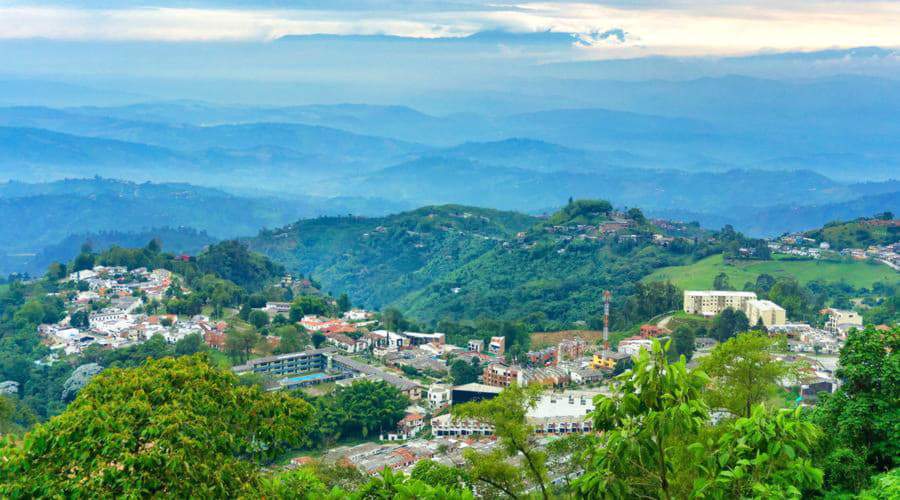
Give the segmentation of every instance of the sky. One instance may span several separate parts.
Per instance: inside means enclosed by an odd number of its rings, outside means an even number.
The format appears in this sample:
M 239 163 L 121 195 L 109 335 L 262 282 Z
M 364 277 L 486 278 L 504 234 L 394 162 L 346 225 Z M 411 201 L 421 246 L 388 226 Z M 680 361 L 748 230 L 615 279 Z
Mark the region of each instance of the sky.
M 728 55 L 867 46 L 900 47 L 900 2 L 789 0 L 738 1 L 734 0 L 618 0 L 587 2 L 550 1 L 530 2 L 459 0 L 329 0 L 259 0 L 255 1 L 217 0 L 148 1 L 132 0 L 0 0 L 0 40 L 32 40 L 130 42 L 267 42 L 289 34 L 390 35 L 413 37 L 457 37 L 488 30 L 519 32 L 553 31 L 574 33 L 572 50 L 564 56 L 573 60 L 638 57 L 646 55 Z

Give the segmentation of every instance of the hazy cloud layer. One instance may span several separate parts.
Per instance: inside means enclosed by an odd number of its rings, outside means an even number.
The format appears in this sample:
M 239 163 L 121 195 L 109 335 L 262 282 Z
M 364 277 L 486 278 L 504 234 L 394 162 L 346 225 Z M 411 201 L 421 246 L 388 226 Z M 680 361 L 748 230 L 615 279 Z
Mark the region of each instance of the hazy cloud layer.
M 326 1 L 261 0 L 249 2 L 230 0 L 144 1 L 126 0 L 70 1 L 60 0 L 53 2 L 0 1 L 0 39 L 16 39 L 194 41 L 268 41 L 290 34 L 383 34 L 416 37 L 463 36 L 488 29 L 521 32 L 551 31 L 575 33 L 572 52 L 563 57 L 582 59 L 637 56 L 651 54 L 689 55 L 696 54 L 733 54 L 769 50 L 788 50 L 879 45 L 900 47 L 900 5 L 895 2 L 763 1 L 661 0 L 586 2 L 496 2 L 461 0 L 400 1 L 396 0 Z

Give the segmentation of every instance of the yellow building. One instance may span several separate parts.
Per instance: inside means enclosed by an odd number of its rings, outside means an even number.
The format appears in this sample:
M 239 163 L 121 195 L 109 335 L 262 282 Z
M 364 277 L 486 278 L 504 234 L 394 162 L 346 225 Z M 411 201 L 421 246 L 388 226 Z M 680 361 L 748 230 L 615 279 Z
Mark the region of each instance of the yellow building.
M 756 325 L 760 319 L 767 328 L 773 325 L 781 325 L 786 323 L 786 313 L 785 309 L 770 301 L 766 300 L 751 300 L 746 303 L 745 312 L 751 326 Z
M 601 354 L 594 354 L 590 367 L 593 369 L 608 369 L 612 371 L 619 360 L 630 358 L 630 354 L 610 351 Z

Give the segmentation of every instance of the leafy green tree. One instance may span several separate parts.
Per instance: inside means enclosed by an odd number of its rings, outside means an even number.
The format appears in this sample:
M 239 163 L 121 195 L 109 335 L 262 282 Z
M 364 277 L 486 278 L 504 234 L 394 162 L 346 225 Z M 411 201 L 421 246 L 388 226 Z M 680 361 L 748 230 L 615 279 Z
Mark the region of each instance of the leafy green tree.
M 764 297 L 774 285 L 776 283 L 776 279 L 772 276 L 765 273 L 763 273 L 757 276 L 755 284 L 755 289 L 758 294 Z
M 462 489 L 467 488 L 470 481 L 465 469 L 444 465 L 434 461 L 425 459 L 417 462 L 411 472 L 410 477 L 433 486 L 441 486 L 450 489 Z
M 256 328 L 260 329 L 266 326 L 269 322 L 269 318 L 268 314 L 264 311 L 260 310 L 254 310 L 249 314 L 248 322 Z
M 88 384 L 62 415 L 36 427 L 26 435 L 21 446 L 7 443 L 0 453 L 0 496 L 7 498 L 66 497 L 98 498 L 121 497 L 235 497 L 256 487 L 259 481 L 259 464 L 267 462 L 301 441 L 308 431 L 313 414 L 309 404 L 282 394 L 265 394 L 254 388 L 239 387 L 233 374 L 213 367 L 204 355 L 187 357 L 153 360 L 138 368 L 105 370 Z
M 75 328 L 83 329 L 87 329 L 89 326 L 89 314 L 87 310 L 83 309 L 80 309 L 71 314 L 70 319 L 70 325 Z
M 458 405 L 452 408 L 453 417 L 475 420 L 491 426 L 500 444 L 494 452 L 482 453 L 467 449 L 464 456 L 469 466 L 469 473 L 473 481 L 485 483 L 513 496 L 517 496 L 513 490 L 506 491 L 517 477 L 524 475 L 540 492 L 542 497 L 547 500 L 550 496 L 548 473 L 546 466 L 547 455 L 538 445 L 533 426 L 528 423 L 525 418 L 527 411 L 535 406 L 543 390 L 541 384 L 533 384 L 527 387 L 511 386 L 505 389 L 496 397 L 492 399 Z M 497 467 L 497 461 L 506 462 L 520 454 L 523 459 L 522 473 L 514 468 Z M 515 490 L 521 490 L 521 483 Z
M 470 383 L 478 381 L 478 377 L 482 374 L 483 370 L 477 357 L 472 357 L 471 361 L 468 362 L 462 359 L 458 359 L 453 362 L 450 367 L 451 376 L 454 384 L 459 385 Z
M 175 353 L 180 356 L 195 354 L 206 350 L 206 345 L 201 334 L 194 334 L 190 334 L 178 340 L 175 344 Z
M 323 345 L 327 338 L 324 334 L 316 330 L 311 336 L 311 341 L 313 345 L 316 349 L 320 348 Z
M 352 494 L 350 498 L 369 499 L 391 498 L 402 499 L 442 500 L 474 500 L 474 496 L 471 491 L 457 488 L 449 488 L 442 485 L 431 485 L 421 480 L 410 478 L 401 473 L 394 473 L 387 467 L 382 470 L 381 474 L 370 479 L 368 483 Z
M 691 359 L 695 349 L 695 334 L 693 329 L 685 325 L 679 325 L 672 333 L 673 351 L 678 356 L 683 355 L 687 360 Z
M 590 454 L 584 475 L 575 482 L 579 495 L 592 498 L 633 498 L 646 497 L 671 499 L 685 494 L 673 480 L 677 464 L 674 456 L 684 447 L 685 437 L 697 435 L 709 415 L 701 396 L 708 379 L 702 371 L 687 371 L 685 358 L 676 363 L 668 363 L 666 349 L 654 338 L 652 352 L 642 350 L 636 358 L 634 368 L 615 378 L 620 384 L 614 397 L 598 396 L 595 400 L 594 429 L 602 432 Z
M 381 322 L 386 330 L 395 332 L 404 330 L 408 324 L 402 314 L 398 309 L 392 308 L 388 308 L 382 313 Z
M 892 500 L 900 497 L 900 468 L 895 468 L 888 472 L 878 475 L 871 478 L 871 487 L 861 492 L 858 496 L 858 500 Z
M 283 325 L 275 329 L 273 333 L 280 338 L 279 345 L 276 351 L 280 354 L 296 352 L 304 349 L 309 342 L 309 337 L 304 332 L 303 336 L 294 325 Z
M 351 303 L 349 298 L 346 293 L 342 293 L 337 300 L 337 305 L 338 311 L 342 313 L 351 310 Z
M 362 380 L 354 383 L 347 387 L 341 387 L 327 397 L 318 397 L 312 401 L 316 409 L 315 431 L 311 444 L 325 446 L 344 436 L 368 437 L 370 433 L 394 429 L 398 421 L 402 418 L 410 400 L 395 387 L 382 381 L 374 381 Z
M 626 217 L 632 220 L 638 224 L 643 224 L 646 220 L 645 216 L 639 208 L 634 207 L 629 209 L 626 213 Z
M 864 330 L 851 332 L 841 353 L 837 376 L 844 383 L 834 394 L 820 394 L 821 400 L 814 413 L 814 420 L 827 432 L 823 444 L 826 466 L 826 483 L 829 488 L 853 491 L 862 486 L 869 471 L 884 472 L 900 465 L 900 392 L 900 328 L 882 332 L 870 326 Z M 852 456 L 862 458 L 862 464 L 854 463 Z
M 810 450 L 817 438 L 819 431 L 813 424 L 800 418 L 800 408 L 769 414 L 763 405 L 754 407 L 749 417 L 742 417 L 727 426 L 726 432 L 713 443 L 711 438 L 706 446 L 700 443 L 691 444 L 703 472 L 694 485 L 693 498 L 729 499 L 738 498 L 803 498 L 804 492 L 814 491 L 821 486 L 823 473 L 813 465 L 810 455 Z
M 239 318 L 244 321 L 248 321 L 250 314 L 253 310 L 249 303 L 245 303 L 241 305 L 238 314 Z
M 254 348 L 258 343 L 261 337 L 255 329 L 241 329 L 233 328 L 227 332 L 225 340 L 225 350 L 232 358 L 237 360 L 242 363 L 248 360 Z
M 57 280 L 65 278 L 67 275 L 67 271 L 66 264 L 57 262 L 54 262 L 49 265 L 46 275 L 49 278 Z
M 772 351 L 778 340 L 756 332 L 741 333 L 733 338 L 716 346 L 709 355 L 700 359 L 700 368 L 711 378 L 711 383 L 706 392 L 707 401 L 711 407 L 725 409 L 736 416 L 750 417 L 753 407 L 762 403 L 771 404 L 777 395 L 779 381 L 792 373 L 792 367 L 787 364 L 772 357 Z
M 743 311 L 736 311 L 731 308 L 726 308 L 718 315 L 713 320 L 710 330 L 710 335 L 720 342 L 725 342 L 739 332 L 747 331 L 749 328 L 749 320 Z
M 714 279 L 713 285 L 713 289 L 718 290 L 733 290 L 730 280 L 727 274 L 721 271 Z

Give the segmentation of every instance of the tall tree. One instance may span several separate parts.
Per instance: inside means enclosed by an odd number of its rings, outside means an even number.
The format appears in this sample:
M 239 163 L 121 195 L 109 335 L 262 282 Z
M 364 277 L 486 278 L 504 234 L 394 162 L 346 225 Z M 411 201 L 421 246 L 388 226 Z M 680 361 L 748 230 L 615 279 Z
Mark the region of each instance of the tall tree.
M 792 366 L 772 358 L 772 352 L 777 340 L 755 331 L 741 334 L 716 346 L 710 354 L 700 359 L 700 366 L 711 379 L 711 384 L 706 393 L 707 399 L 711 407 L 725 409 L 737 416 L 750 417 L 753 407 L 761 403 L 771 403 L 778 390 L 778 382 L 792 372 Z
M 713 288 L 716 290 L 733 290 L 730 280 L 727 274 L 721 271 L 714 279 L 713 284 Z
M 827 431 L 823 461 L 832 465 L 826 469 L 827 483 L 835 488 L 854 491 L 863 485 L 870 471 L 881 472 L 900 466 L 900 357 L 900 328 L 895 327 L 889 331 L 879 331 L 870 326 L 864 330 L 851 332 L 841 353 L 837 376 L 844 383 L 834 394 L 821 394 L 821 400 L 815 411 L 814 418 Z M 854 466 L 855 456 L 863 460 Z
M 522 455 L 524 474 L 539 491 L 545 500 L 550 497 L 548 475 L 546 465 L 547 455 L 538 445 L 533 426 L 527 422 L 525 417 L 528 410 L 536 405 L 542 391 L 540 384 L 533 384 L 527 387 L 510 386 L 493 399 L 467 403 L 453 407 L 452 412 L 454 417 L 479 421 L 492 426 L 495 435 L 499 440 L 499 447 L 490 453 L 481 453 L 469 450 L 464 455 L 470 469 L 470 475 L 473 481 L 483 482 L 501 490 L 505 490 L 518 473 L 513 469 L 497 465 Z M 516 496 L 514 491 L 504 491 L 512 496 Z
M 227 332 L 225 342 L 225 350 L 232 358 L 242 363 L 249 359 L 254 347 L 258 344 L 260 337 L 259 333 L 254 329 L 241 329 L 233 328 Z
M 695 334 L 693 329 L 685 325 L 680 325 L 672 332 L 672 339 L 673 343 L 672 350 L 677 355 L 675 356 L 682 355 L 688 360 L 692 358 L 695 348 Z
M 584 475 L 575 483 L 581 495 L 592 498 L 625 498 L 658 497 L 668 499 L 680 496 L 685 491 L 680 491 L 673 477 L 676 466 L 675 454 L 684 447 L 685 437 L 695 436 L 708 416 L 707 408 L 700 397 L 708 379 L 701 371 L 687 371 L 685 359 L 670 364 L 667 359 L 666 348 L 654 339 L 651 353 L 643 349 L 636 358 L 634 368 L 616 377 L 620 383 L 613 397 L 598 396 L 595 400 L 594 429 L 602 432 L 589 456 L 589 462 Z

